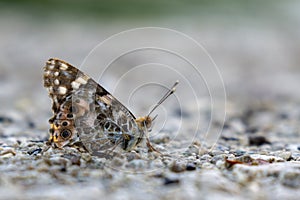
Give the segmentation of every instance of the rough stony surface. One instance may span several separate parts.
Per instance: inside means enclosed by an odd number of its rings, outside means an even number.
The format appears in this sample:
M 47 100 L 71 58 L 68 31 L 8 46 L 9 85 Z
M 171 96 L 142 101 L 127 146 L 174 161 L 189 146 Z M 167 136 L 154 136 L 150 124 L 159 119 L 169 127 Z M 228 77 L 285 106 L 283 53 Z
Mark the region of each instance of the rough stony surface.
M 133 24 L 127 25 L 117 22 L 109 24 L 98 22 L 83 24 L 71 21 L 65 22 L 34 23 L 24 16 L 6 14 L 0 17 L 1 32 L 0 45 L 1 56 L 0 66 L 0 199 L 146 199 L 298 199 L 300 195 L 300 97 L 298 87 L 300 83 L 298 34 L 293 25 L 287 25 L 285 19 L 272 24 L 270 19 L 252 21 L 248 19 L 233 25 L 227 21 L 186 25 L 182 25 L 181 30 L 199 39 L 206 47 L 218 65 L 226 86 L 227 102 L 222 97 L 222 85 L 214 84 L 214 76 L 206 77 L 216 93 L 213 116 L 209 93 L 204 93 L 194 101 L 187 98 L 189 89 L 179 85 L 176 94 L 180 101 L 180 108 L 172 96 L 164 104 L 163 109 L 156 111 L 160 114 L 156 121 L 155 127 L 163 127 L 154 130 L 150 140 L 159 152 L 148 152 L 146 145 L 142 144 L 130 153 L 116 149 L 115 154 L 111 159 L 99 158 L 71 147 L 57 150 L 46 145 L 49 126 L 47 122 L 51 115 L 51 104 L 46 91 L 42 86 L 42 68 L 48 57 L 58 57 L 79 65 L 89 51 L 98 43 L 114 33 L 131 28 Z M 119 99 L 135 113 L 146 113 L 151 105 L 158 100 L 165 90 L 160 90 L 150 94 L 146 87 L 139 100 L 128 103 L 122 99 L 129 91 L 124 90 L 113 92 Z M 148 73 L 132 72 L 130 80 L 121 84 L 121 88 L 129 88 L 148 76 Z M 103 82 L 107 88 L 121 78 L 113 75 L 120 72 L 118 67 L 110 72 L 109 79 Z M 147 58 L 135 56 L 122 60 L 121 64 L 137 66 L 139 60 Z M 162 80 L 167 80 L 166 85 L 171 85 L 176 77 L 168 77 L 158 71 L 157 77 Z M 156 26 L 186 24 L 175 20 L 160 21 Z M 134 26 L 147 26 L 147 23 L 135 22 Z M 105 51 L 106 55 L 114 54 L 114 49 Z M 192 87 L 196 92 L 199 86 L 194 83 Z M 292 19 L 300 19 L 295 11 Z M 291 32 L 283 32 L 282 25 Z M 293 9 L 289 6 L 285 8 L 292 13 Z M 151 33 L 147 38 L 156 39 Z M 188 70 L 182 67 L 182 74 Z M 225 122 L 223 116 L 226 110 Z
M 76 199 L 85 198 L 96 199 L 100 197 L 105 197 L 115 199 L 128 199 L 142 197 L 146 199 L 158 198 L 163 199 L 173 198 L 180 199 L 190 198 L 195 200 L 199 197 L 211 199 L 225 198 L 250 199 L 295 199 L 299 195 L 300 181 L 300 152 L 299 133 L 287 130 L 297 129 L 298 124 L 288 117 L 281 118 L 281 109 L 275 108 L 252 108 L 253 116 L 237 115 L 229 115 L 224 129 L 224 133 L 212 149 L 204 143 L 196 140 L 185 149 L 184 141 L 153 140 L 154 144 L 162 153 L 148 152 L 146 147 L 142 146 L 131 152 L 116 150 L 116 154 L 112 159 L 98 158 L 69 147 L 62 149 L 49 148 L 45 143 L 45 131 L 39 131 L 32 127 L 18 134 L 8 133 L 12 130 L 19 130 L 18 124 L 12 117 L 1 120 L 0 166 L 1 174 L 0 182 L 1 186 L 0 192 L 2 199 L 38 199 L 42 198 L 49 199 Z M 244 131 L 239 132 L 235 130 L 236 119 L 247 118 L 239 122 Z M 269 118 L 269 123 L 256 121 L 262 117 Z M 273 124 L 273 116 L 278 122 Z M 284 125 L 286 129 L 281 130 Z

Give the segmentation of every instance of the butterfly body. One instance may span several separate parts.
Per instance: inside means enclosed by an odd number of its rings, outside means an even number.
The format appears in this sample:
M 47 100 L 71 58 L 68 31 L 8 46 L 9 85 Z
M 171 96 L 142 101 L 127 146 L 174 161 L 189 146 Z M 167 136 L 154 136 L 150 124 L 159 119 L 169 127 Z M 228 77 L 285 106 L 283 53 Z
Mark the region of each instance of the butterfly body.
M 48 89 L 49 95 L 52 100 L 53 117 L 49 119 L 50 127 L 50 136 L 49 141 L 53 146 L 61 148 L 67 145 L 71 145 L 77 142 L 81 142 L 85 148 L 92 154 L 97 154 L 115 148 L 119 143 L 123 150 L 129 151 L 135 148 L 142 140 L 151 125 L 151 119 L 149 116 L 136 119 L 134 115 L 114 97 L 101 86 L 91 78 L 79 70 L 68 63 L 61 60 L 52 58 L 47 61 L 44 70 L 44 86 Z

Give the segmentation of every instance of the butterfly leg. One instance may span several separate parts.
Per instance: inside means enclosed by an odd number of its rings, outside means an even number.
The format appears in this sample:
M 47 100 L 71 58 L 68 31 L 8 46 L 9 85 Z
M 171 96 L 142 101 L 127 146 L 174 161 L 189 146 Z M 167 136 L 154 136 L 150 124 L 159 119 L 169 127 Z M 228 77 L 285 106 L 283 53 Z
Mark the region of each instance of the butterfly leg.
M 148 134 L 146 134 L 146 144 L 148 148 L 148 151 L 151 152 L 156 152 L 160 154 L 162 154 L 162 153 L 153 147 L 148 136 Z
M 150 152 L 154 152 L 153 151 L 160 153 L 160 152 L 153 147 L 148 137 L 146 139 L 146 144 Z

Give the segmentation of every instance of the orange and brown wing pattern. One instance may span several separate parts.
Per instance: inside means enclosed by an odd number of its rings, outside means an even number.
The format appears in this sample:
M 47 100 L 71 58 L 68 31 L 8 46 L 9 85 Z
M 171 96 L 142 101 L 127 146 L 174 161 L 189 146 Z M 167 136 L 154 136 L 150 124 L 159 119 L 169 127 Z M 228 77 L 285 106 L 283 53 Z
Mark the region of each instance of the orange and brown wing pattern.
M 116 145 L 120 144 L 124 150 L 130 150 L 134 148 L 144 135 L 143 131 L 136 122 L 133 114 L 107 91 L 91 78 L 76 68 L 64 61 L 52 58 L 47 61 L 44 70 L 44 86 L 48 89 L 49 95 L 52 100 L 53 117 L 49 120 L 50 124 L 50 142 L 57 147 L 62 147 L 67 145 L 71 145 L 75 142 L 80 141 L 89 152 L 93 154 L 98 154 L 112 148 Z

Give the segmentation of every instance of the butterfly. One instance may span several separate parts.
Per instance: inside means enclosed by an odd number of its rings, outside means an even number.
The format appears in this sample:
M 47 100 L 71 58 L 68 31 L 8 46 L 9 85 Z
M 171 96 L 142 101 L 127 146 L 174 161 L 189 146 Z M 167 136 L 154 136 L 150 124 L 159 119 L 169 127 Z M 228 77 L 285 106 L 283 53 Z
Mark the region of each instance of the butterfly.
M 119 145 L 124 151 L 131 151 L 145 138 L 149 151 L 156 151 L 149 141 L 148 133 L 151 129 L 153 121 L 156 117 L 150 117 L 154 110 L 172 94 L 175 92 L 178 81 L 168 91 L 146 116 L 137 118 L 123 105 L 112 95 L 94 80 L 72 65 L 60 59 L 52 58 L 46 62 L 43 75 L 44 87 L 48 90 L 49 96 L 52 100 L 52 106 L 53 116 L 49 119 L 50 127 L 49 131 L 50 135 L 48 143 L 55 147 L 62 148 L 66 146 L 70 146 L 80 143 L 84 149 L 93 155 L 103 155 L 105 151 L 113 150 Z

